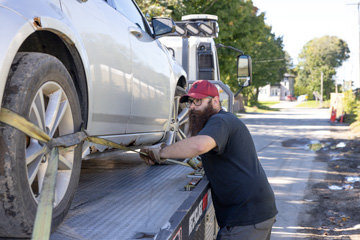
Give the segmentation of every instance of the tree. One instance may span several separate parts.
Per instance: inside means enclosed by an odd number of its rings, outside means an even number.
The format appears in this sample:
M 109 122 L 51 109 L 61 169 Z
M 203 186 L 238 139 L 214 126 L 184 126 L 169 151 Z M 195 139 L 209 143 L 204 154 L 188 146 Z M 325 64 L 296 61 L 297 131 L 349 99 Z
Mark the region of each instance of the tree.
M 256 42 L 259 42 L 263 35 L 265 27 L 264 18 L 264 14 L 257 15 L 257 10 L 250 1 L 232 1 L 232 4 L 229 4 L 227 8 L 224 6 L 219 6 L 219 10 L 213 14 L 218 14 L 220 30 L 219 37 L 216 41 L 225 45 L 229 45 L 242 50 L 246 54 L 254 58 L 253 54 L 256 50 Z M 219 60 L 221 76 L 222 81 L 229 85 L 233 91 L 237 91 L 239 89 L 237 80 L 236 65 L 236 57 L 238 53 L 228 49 L 218 49 Z
M 288 61 L 283 50 L 283 42 L 282 37 L 276 37 L 275 34 L 271 33 L 271 27 L 267 26 L 264 28 L 264 32 L 261 38 L 255 44 L 256 47 L 253 52 L 252 55 L 254 59 L 253 64 L 253 75 L 254 79 L 253 83 L 254 93 L 254 97 L 251 102 L 256 105 L 258 98 L 259 88 L 268 84 L 272 84 L 279 83 L 283 78 L 284 74 L 287 70 L 288 65 Z
M 146 17 L 149 22 L 153 17 L 170 17 L 172 13 L 172 8 L 173 10 L 175 4 L 179 7 L 181 6 L 181 1 L 177 0 L 161 0 L 163 1 L 155 0 L 138 0 L 136 1 L 139 7 L 142 11 Z
M 267 26 L 264 21 L 265 13 L 258 13 L 258 9 L 253 5 L 252 1 L 238 0 L 174 0 L 170 1 L 140 0 L 145 4 L 153 3 L 156 9 L 162 6 L 171 11 L 171 16 L 175 21 L 179 21 L 183 15 L 192 14 L 212 14 L 218 16 L 218 22 L 220 31 L 219 36 L 215 41 L 225 45 L 229 45 L 242 50 L 246 54 L 250 55 L 253 59 L 253 80 L 254 87 L 249 88 L 243 92 L 255 98 L 254 101 L 257 101 L 258 91 L 259 87 L 264 86 L 269 83 L 279 82 L 282 78 L 287 66 L 286 65 L 285 54 L 283 50 L 282 37 L 276 37 L 271 31 L 271 27 Z M 228 84 L 235 93 L 239 88 L 237 80 L 236 65 L 236 57 L 239 53 L 228 49 L 220 48 L 218 51 L 221 79 L 224 83 Z M 152 7 L 147 7 L 143 8 L 144 4 L 138 4 L 146 14 Z M 254 95 L 251 93 L 256 90 Z
M 290 55 L 287 51 L 284 51 L 285 55 L 286 71 L 287 72 L 292 74 L 296 73 L 294 71 L 295 69 L 293 64 L 293 60 Z
M 346 42 L 334 36 L 324 36 L 320 38 L 315 38 L 307 43 L 303 48 L 299 56 L 300 60 L 298 67 L 298 75 L 296 79 L 296 87 L 301 88 L 305 88 L 307 92 L 311 92 L 316 91 L 320 92 L 321 88 L 321 72 L 323 72 L 323 87 L 325 98 L 329 97 L 331 91 L 333 91 L 335 86 L 333 78 L 336 73 L 336 68 L 340 67 L 345 60 L 349 58 L 350 51 Z

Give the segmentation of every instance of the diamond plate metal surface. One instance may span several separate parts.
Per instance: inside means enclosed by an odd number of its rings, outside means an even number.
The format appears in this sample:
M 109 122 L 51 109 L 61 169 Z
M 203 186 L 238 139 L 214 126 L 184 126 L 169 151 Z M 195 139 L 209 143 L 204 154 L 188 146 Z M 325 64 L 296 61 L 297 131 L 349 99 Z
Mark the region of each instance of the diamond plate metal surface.
M 182 190 L 189 180 L 186 176 L 194 170 L 187 167 L 179 165 L 166 165 L 148 166 L 142 163 L 134 165 L 129 164 L 121 165 L 117 165 L 115 169 L 83 169 L 82 172 L 77 192 L 70 210 L 66 219 L 60 226 L 50 237 L 51 240 L 69 240 L 73 239 L 82 240 L 93 240 L 102 239 L 113 240 L 142 239 L 149 239 L 159 231 L 166 223 L 183 202 L 192 193 Z

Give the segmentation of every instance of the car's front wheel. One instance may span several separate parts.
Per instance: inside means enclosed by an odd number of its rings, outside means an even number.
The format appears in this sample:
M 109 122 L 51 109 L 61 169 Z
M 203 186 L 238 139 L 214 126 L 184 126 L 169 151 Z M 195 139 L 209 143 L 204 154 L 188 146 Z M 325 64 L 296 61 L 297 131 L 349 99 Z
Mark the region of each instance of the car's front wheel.
M 186 138 L 187 137 L 188 129 L 188 108 L 185 107 L 183 103 L 181 105 L 179 101 L 182 95 L 186 94 L 186 90 L 183 88 L 177 85 L 175 93 L 171 120 L 170 124 L 170 128 L 166 136 L 165 141 L 166 144 L 169 145 L 182 140 Z
M 76 90 L 70 75 L 62 63 L 54 57 L 46 54 L 38 53 L 19 53 L 14 60 L 9 74 L 3 99 L 2 106 L 23 116 L 46 132 L 51 138 L 76 132 L 80 130 L 81 120 L 81 112 Z M 0 211 L 0 236 L 7 237 L 27 237 L 31 236 L 34 221 L 40 195 L 42 194 L 42 186 L 50 155 L 46 145 L 5 124 L 0 123 L 0 198 L 1 202 Z M 56 182 L 52 229 L 56 228 L 62 221 L 66 215 L 73 199 L 79 178 L 81 166 L 81 145 L 75 147 L 59 150 L 59 161 Z

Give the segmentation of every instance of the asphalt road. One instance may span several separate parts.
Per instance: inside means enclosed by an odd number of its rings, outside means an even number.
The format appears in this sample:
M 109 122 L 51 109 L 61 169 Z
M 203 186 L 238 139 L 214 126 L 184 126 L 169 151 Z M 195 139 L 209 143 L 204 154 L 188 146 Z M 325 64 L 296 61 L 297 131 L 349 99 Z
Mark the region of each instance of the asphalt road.
M 247 126 L 252 134 L 258 153 L 259 158 L 265 170 L 276 197 L 276 202 L 279 213 L 277 216 L 277 221 L 273 227 L 272 240 L 281 239 L 303 239 L 307 236 L 295 232 L 302 227 L 298 225 L 298 220 L 309 217 L 303 209 L 306 204 L 311 204 L 311 199 L 304 199 L 304 193 L 309 182 L 313 183 L 322 180 L 326 171 L 326 163 L 315 161 L 315 152 L 306 149 L 306 145 L 311 141 L 319 140 L 331 137 L 331 131 L 332 126 L 329 121 L 330 116 L 327 109 L 316 109 L 294 108 L 297 103 L 284 103 L 276 106 L 280 111 L 264 114 L 240 114 L 241 118 Z M 293 147 L 283 147 L 283 141 L 294 143 Z

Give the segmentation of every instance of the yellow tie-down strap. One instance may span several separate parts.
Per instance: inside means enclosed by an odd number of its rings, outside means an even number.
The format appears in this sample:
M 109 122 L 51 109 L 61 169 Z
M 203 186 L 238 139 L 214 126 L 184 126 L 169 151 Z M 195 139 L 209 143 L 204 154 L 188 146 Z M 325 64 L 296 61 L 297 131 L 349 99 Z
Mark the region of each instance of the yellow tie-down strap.
M 64 148 L 72 146 L 79 144 L 83 141 L 87 141 L 92 142 L 98 144 L 106 145 L 110 147 L 116 148 L 128 151 L 136 151 L 111 141 L 104 139 L 96 137 L 90 137 L 83 131 L 72 134 L 61 136 L 56 138 L 52 138 L 46 134 L 43 130 L 23 117 L 16 113 L 4 108 L 1 108 L 0 113 L 0 121 L 9 125 L 21 131 L 30 137 L 38 140 L 47 144 L 48 148 L 51 149 L 55 147 L 64 147 Z M 145 154 L 144 152 L 140 154 Z
M 44 131 L 34 124 L 18 114 L 9 110 L 5 108 L 0 108 L 0 121 L 18 129 L 30 137 L 31 137 L 45 143 L 49 149 L 56 147 L 61 147 L 65 148 L 73 146 L 79 144 L 84 141 L 91 142 L 97 144 L 105 145 L 109 147 L 120 149 L 126 151 L 130 151 L 138 153 L 148 157 L 147 153 L 139 152 L 137 151 L 117 143 L 98 137 L 88 136 L 85 131 L 80 131 L 76 133 L 61 136 L 56 138 L 52 138 L 45 133 Z M 189 167 L 191 167 L 189 164 L 182 162 L 170 159 L 166 159 L 166 161 L 171 162 Z
M 30 137 L 46 143 L 48 149 L 52 151 L 46 172 L 40 197 L 33 230 L 32 239 L 41 240 L 48 240 L 50 236 L 52 215 L 56 176 L 58 167 L 59 155 L 58 147 L 67 148 L 79 144 L 84 141 L 88 141 L 96 144 L 100 144 L 127 151 L 131 151 L 148 156 L 146 153 L 136 151 L 127 147 L 105 139 L 89 136 L 84 131 L 62 136 L 56 138 L 52 138 L 46 134 L 43 130 L 20 115 L 5 108 L 0 108 L 0 121 L 13 127 L 21 131 Z M 191 167 L 189 164 L 171 159 L 166 159 L 166 161 Z

